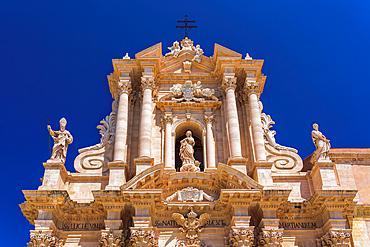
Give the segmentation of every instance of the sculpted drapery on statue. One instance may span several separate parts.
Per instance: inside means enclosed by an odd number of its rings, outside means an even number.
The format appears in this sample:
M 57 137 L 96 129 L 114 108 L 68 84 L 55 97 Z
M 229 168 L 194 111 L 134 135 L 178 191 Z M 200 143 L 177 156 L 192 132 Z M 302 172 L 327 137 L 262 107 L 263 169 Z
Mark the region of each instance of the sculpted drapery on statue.
M 194 155 L 194 149 L 195 141 L 190 130 L 189 129 L 186 133 L 186 137 L 182 140 L 180 142 L 181 145 L 179 154 L 182 161 L 182 166 L 180 170 L 182 172 L 186 171 L 195 172 L 199 172 L 200 170 L 199 166 L 200 162 L 195 160 Z
M 52 130 L 50 125 L 47 126 L 48 129 L 50 134 L 54 140 L 53 150 L 51 155 L 50 160 L 60 160 L 63 164 L 65 163 L 68 146 L 70 144 L 73 142 L 73 138 L 69 131 L 66 130 L 65 127 L 67 123 L 66 119 L 62 118 L 60 121 L 60 130 L 58 131 L 54 131 Z
M 314 153 L 312 157 L 312 161 L 330 161 L 329 155 L 329 151 L 331 147 L 330 142 L 318 129 L 319 128 L 318 124 L 314 123 L 312 127 L 313 127 L 314 130 L 312 130 L 311 135 L 312 135 L 312 139 L 316 147 L 316 151 Z

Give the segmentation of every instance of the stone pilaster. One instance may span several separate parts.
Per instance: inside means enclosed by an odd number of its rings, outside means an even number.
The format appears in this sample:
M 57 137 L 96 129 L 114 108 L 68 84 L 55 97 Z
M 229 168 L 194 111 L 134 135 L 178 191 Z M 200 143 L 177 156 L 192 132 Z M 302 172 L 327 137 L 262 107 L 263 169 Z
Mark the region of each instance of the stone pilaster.
M 206 124 L 206 149 L 207 155 L 206 153 L 207 161 L 207 166 L 205 170 L 207 172 L 214 171 L 216 170 L 215 155 L 215 146 L 213 133 L 212 129 L 212 125 L 215 120 L 214 121 L 214 116 L 211 114 L 205 114 L 204 117 L 204 121 Z
M 165 166 L 165 170 L 171 171 L 175 171 L 175 165 L 173 161 L 173 152 L 172 133 L 172 126 L 173 118 L 171 114 L 167 114 L 162 117 L 162 121 L 165 126 L 165 163 L 164 161 Z
M 263 131 L 261 119 L 261 111 L 258 104 L 259 92 L 260 83 L 259 83 L 254 79 L 247 79 L 245 83 L 245 89 L 248 95 L 251 122 L 253 141 L 254 145 L 255 157 L 256 161 L 266 161 L 266 156 L 264 142 Z
M 127 162 L 127 140 L 128 118 L 128 108 L 129 102 L 128 98 L 131 91 L 131 79 L 128 75 L 124 77 L 121 77 L 117 84 L 118 84 L 119 103 L 117 113 L 116 127 L 116 131 L 114 151 L 114 161 Z
M 223 83 L 223 87 L 225 91 L 226 95 L 226 109 L 227 119 L 228 131 L 229 137 L 231 158 L 242 158 L 241 148 L 240 133 L 238 114 L 237 110 L 236 101 L 235 91 L 237 78 L 236 78 L 234 73 L 224 73 Z

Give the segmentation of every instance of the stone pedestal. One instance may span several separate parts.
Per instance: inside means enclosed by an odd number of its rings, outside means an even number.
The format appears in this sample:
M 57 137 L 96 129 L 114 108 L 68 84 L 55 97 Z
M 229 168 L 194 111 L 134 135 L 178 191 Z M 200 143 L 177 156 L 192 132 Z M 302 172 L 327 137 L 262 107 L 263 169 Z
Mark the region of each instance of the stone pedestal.
M 126 183 L 126 178 L 128 174 L 127 168 L 127 164 L 123 162 L 119 161 L 108 162 L 109 172 L 109 183 L 107 187 L 106 186 L 106 190 L 120 190 L 120 186 L 121 186 Z
M 247 163 L 248 159 L 244 158 L 229 158 L 227 164 L 237 170 L 245 174 L 247 174 Z
M 337 190 L 342 188 L 337 184 L 337 181 L 335 169 L 335 164 L 331 162 L 315 162 L 313 165 L 310 175 L 311 175 L 313 184 L 314 190 Z
M 43 163 L 45 169 L 44 176 L 42 181 L 42 185 L 39 188 L 39 190 L 64 190 L 65 181 L 68 174 L 64 165 L 61 161 L 48 160 L 46 163 Z
M 138 158 L 134 159 L 134 161 L 136 169 L 136 175 L 141 173 L 143 171 L 149 168 L 154 165 L 154 159 L 152 158 L 141 157 L 143 158 Z
M 252 178 L 254 179 L 260 184 L 266 187 L 273 187 L 273 181 L 272 177 L 271 168 L 273 164 L 272 162 L 260 161 L 261 162 L 256 162 L 253 164 L 252 173 Z

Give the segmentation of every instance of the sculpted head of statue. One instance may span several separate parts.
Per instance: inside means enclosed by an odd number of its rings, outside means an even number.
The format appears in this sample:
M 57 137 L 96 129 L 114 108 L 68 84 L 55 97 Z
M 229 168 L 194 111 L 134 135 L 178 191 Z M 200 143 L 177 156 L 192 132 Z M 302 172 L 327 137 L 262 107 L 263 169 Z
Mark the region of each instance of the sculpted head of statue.
M 64 118 L 60 119 L 59 123 L 60 121 L 60 130 L 63 131 L 64 131 L 67 123 L 67 120 L 63 117 Z

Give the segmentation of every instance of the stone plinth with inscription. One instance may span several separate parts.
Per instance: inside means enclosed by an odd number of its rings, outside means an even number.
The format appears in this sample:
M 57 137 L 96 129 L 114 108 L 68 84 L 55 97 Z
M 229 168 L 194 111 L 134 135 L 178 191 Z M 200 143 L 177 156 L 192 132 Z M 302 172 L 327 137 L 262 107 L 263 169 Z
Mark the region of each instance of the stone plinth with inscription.
M 370 188 L 367 181 L 370 176 L 370 149 L 349 149 L 331 148 L 329 141 L 315 126 L 311 134 L 314 143 L 312 155 L 303 160 L 296 149 L 279 144 L 272 127 L 275 122 L 264 111 L 260 98 L 267 78 L 262 72 L 263 60 L 243 55 L 215 43 L 213 56 L 187 37 L 180 41 L 175 41 L 167 54 L 163 55 L 162 42 L 137 53 L 132 60 L 128 54 L 121 59 L 113 59 L 113 71 L 108 77 L 109 88 L 113 99 L 112 111 L 97 125 L 102 138 L 98 144 L 79 149 L 79 155 L 74 158 L 75 172 L 67 171 L 64 165 L 68 144 L 72 144 L 72 135 L 64 129 L 65 121 L 61 121 L 61 131 L 54 131 L 49 127 L 50 134 L 56 139 L 53 157 L 44 163 L 45 173 L 39 190 L 24 190 L 25 202 L 20 205 L 23 214 L 35 228 L 30 233 L 29 246 L 179 246 L 290 246 L 329 246 L 334 243 L 338 246 L 370 246 Z M 307 129 L 307 137 L 311 130 Z

